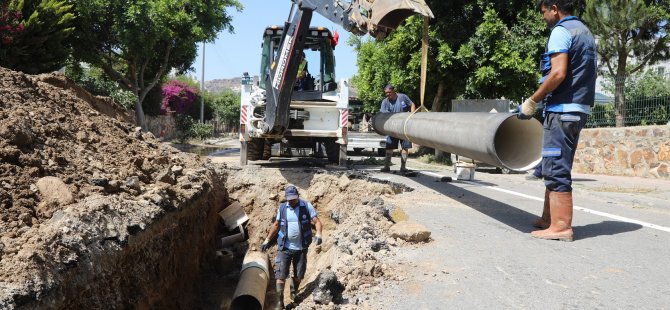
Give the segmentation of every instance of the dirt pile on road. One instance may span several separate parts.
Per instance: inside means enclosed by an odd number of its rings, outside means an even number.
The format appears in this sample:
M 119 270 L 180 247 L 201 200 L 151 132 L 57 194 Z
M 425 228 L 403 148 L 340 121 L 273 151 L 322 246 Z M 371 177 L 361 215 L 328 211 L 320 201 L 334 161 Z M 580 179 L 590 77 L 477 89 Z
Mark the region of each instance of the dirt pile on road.
M 114 107 L 100 113 L 100 102 L 76 86 L 68 85 L 67 80 L 60 75 L 29 76 L 0 67 L 0 308 L 10 308 L 22 301 L 38 299 L 60 281 L 59 274 L 80 263 L 93 252 L 111 248 L 118 249 L 127 242 L 128 236 L 145 229 L 155 220 L 198 193 L 207 183 L 202 161 L 195 155 L 186 154 L 159 142 L 151 133 L 143 133 L 132 124 L 122 121 L 128 117 Z

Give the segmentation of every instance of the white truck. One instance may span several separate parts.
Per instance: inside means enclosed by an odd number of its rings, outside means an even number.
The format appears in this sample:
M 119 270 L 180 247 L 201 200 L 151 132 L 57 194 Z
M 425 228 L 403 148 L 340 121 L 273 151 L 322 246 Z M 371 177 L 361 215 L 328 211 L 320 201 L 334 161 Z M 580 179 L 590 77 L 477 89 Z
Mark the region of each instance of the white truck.
M 323 147 L 330 162 L 346 165 L 348 111 L 348 81 L 335 82 L 335 62 L 333 51 L 336 41 L 328 29 L 321 27 L 310 27 L 312 16 L 315 11 L 341 26 L 347 31 L 360 35 L 368 33 L 379 39 L 384 37 L 408 17 L 415 14 L 432 17 L 432 13 L 423 0 L 353 0 L 349 2 L 342 0 L 294 0 L 288 20 L 283 27 L 273 26 L 264 29 L 259 85 L 252 85 L 248 76 L 244 79 L 241 91 L 240 122 L 241 164 L 246 165 L 249 160 L 261 160 L 270 158 L 273 145 L 279 143 L 282 151 L 293 153 L 292 149 L 312 149 L 316 155 Z M 305 52 L 317 53 L 318 67 L 308 69 L 317 76 L 310 75 L 298 79 L 298 73 L 302 66 L 301 61 Z

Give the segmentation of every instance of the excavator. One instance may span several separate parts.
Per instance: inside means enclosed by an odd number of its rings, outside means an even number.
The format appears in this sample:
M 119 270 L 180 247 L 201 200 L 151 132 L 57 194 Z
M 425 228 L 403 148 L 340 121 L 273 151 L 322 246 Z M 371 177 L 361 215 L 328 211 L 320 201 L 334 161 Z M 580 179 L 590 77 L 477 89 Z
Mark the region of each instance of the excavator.
M 263 48 L 259 84 L 254 86 L 247 72 L 242 81 L 240 122 L 241 164 L 246 165 L 248 161 L 269 159 L 272 145 L 280 142 L 280 150 L 312 148 L 315 153 L 323 147 L 330 162 L 346 165 L 348 111 L 348 83 L 345 79 L 339 83 L 335 82 L 335 61 L 333 51 L 338 40 L 326 27 L 310 27 L 314 12 L 319 13 L 345 30 L 357 35 L 369 34 L 377 39 L 383 39 L 407 18 L 416 14 L 431 18 L 433 14 L 424 0 L 309 0 L 292 0 L 289 17 L 282 27 L 272 26 L 266 28 L 263 35 Z M 319 63 L 316 78 L 310 75 L 299 80 L 298 73 L 306 51 L 316 52 Z

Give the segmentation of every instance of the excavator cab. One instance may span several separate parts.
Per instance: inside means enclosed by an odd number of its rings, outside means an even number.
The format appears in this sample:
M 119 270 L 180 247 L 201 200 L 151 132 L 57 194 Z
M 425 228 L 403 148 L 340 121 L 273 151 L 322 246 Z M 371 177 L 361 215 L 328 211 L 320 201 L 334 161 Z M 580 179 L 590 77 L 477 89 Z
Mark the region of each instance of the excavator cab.
M 294 87 L 294 98 L 299 96 L 301 100 L 321 100 L 321 94 L 336 91 L 337 85 L 335 74 L 334 41 L 333 36 L 329 29 L 322 27 L 311 27 L 307 32 L 302 53 L 306 56 L 305 68 L 300 68 L 298 76 L 303 69 L 307 72 L 303 77 L 298 77 Z M 270 72 L 272 64 L 276 62 L 277 53 L 284 30 L 282 27 L 274 26 L 266 27 L 263 37 L 261 66 L 260 71 L 260 76 L 266 76 Z M 262 89 L 267 88 L 263 82 L 259 84 Z

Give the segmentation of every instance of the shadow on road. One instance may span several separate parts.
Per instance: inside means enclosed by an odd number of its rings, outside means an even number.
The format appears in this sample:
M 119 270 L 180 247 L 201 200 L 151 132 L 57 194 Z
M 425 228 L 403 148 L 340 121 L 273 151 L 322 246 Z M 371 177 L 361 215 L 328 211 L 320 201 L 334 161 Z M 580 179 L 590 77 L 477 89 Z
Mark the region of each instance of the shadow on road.
M 540 215 L 530 213 L 505 203 L 492 199 L 445 182 L 435 182 L 435 178 L 424 177 L 413 179 L 419 183 L 459 202 L 508 226 L 521 232 L 528 233 L 536 229 L 530 224 Z M 606 235 L 613 235 L 637 230 L 643 227 L 638 224 L 614 221 L 604 221 L 596 224 L 590 224 L 583 226 L 573 226 L 573 230 L 577 239 L 584 239 Z M 540 206 L 542 202 L 535 202 Z M 537 212 L 542 212 L 539 207 Z
M 577 239 L 586 239 L 601 236 L 610 235 L 614 235 L 622 233 L 629 232 L 641 229 L 643 226 L 638 224 L 614 221 L 604 221 L 599 223 L 573 227 L 573 232 Z
M 538 215 L 530 213 L 499 201 L 494 200 L 451 184 L 444 182 L 435 182 L 433 177 L 421 177 L 413 180 L 421 184 L 455 200 L 471 208 L 496 220 L 521 232 L 529 233 L 535 229 L 531 225 L 532 221 L 538 217 Z

